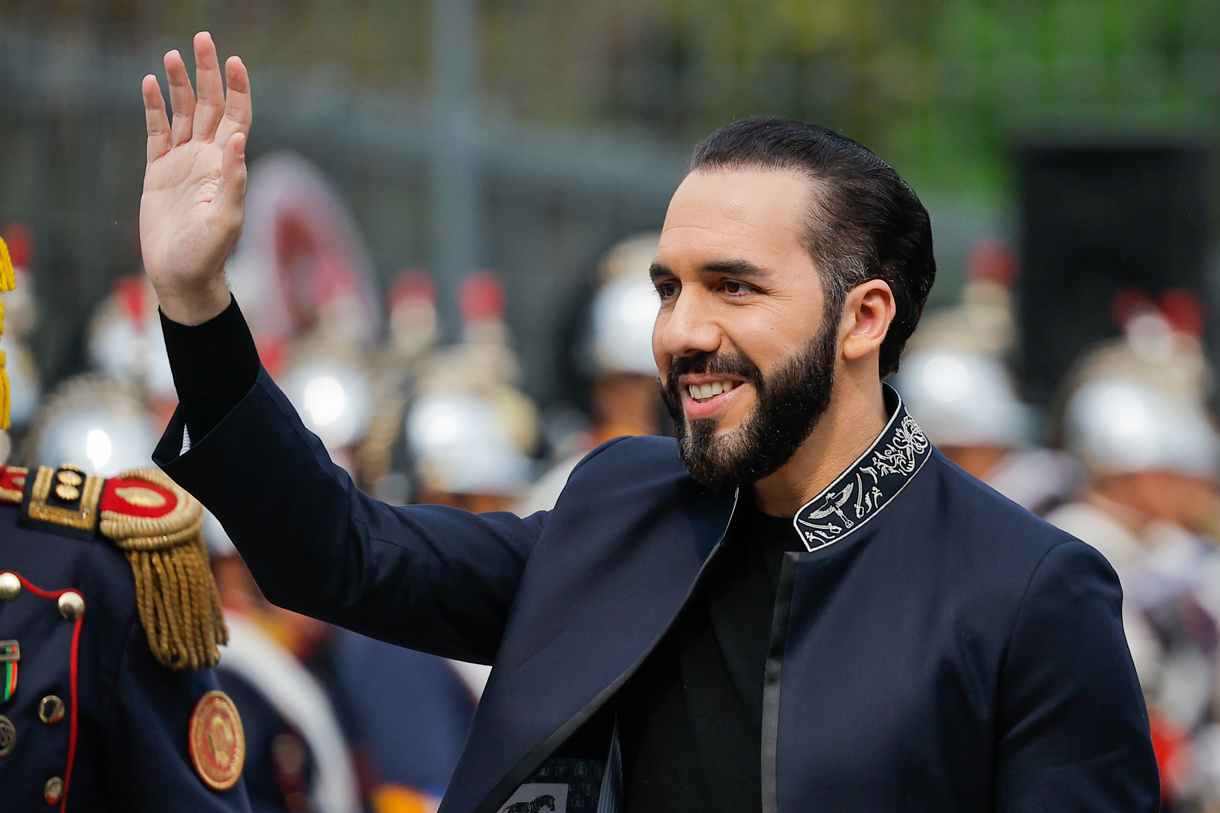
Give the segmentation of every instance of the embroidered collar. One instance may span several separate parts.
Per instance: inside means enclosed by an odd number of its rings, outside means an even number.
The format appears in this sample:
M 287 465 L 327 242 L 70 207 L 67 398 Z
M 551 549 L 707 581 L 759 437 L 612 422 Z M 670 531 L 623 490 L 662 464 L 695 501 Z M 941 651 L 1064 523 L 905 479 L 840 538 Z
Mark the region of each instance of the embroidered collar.
M 891 406 L 892 414 L 885 428 L 871 446 L 827 488 L 797 511 L 792 523 L 809 552 L 819 550 L 853 533 L 875 516 L 893 500 L 921 468 L 931 454 L 931 446 L 925 434 L 906 410 L 898 393 L 888 385 L 883 385 L 887 406 Z

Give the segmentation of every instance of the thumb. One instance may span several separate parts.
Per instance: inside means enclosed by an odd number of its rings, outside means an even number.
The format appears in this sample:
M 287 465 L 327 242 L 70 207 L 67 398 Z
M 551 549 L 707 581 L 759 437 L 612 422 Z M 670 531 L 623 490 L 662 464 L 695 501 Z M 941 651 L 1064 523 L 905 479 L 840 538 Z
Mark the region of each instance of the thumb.
M 222 156 L 221 175 L 214 204 L 217 215 L 235 221 L 234 225 L 240 228 L 247 181 L 247 170 L 245 159 L 246 136 L 242 132 L 232 135 L 224 148 Z

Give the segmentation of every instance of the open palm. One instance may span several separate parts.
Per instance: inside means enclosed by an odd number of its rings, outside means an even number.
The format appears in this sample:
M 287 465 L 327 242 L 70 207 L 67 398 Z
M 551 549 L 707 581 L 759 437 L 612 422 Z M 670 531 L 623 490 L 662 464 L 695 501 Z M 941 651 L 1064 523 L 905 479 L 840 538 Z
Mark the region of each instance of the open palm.
M 194 40 L 198 97 L 192 88 L 184 62 L 176 50 L 166 54 L 165 60 L 173 118 L 170 122 L 157 78 L 146 75 L 142 86 L 148 135 L 146 171 L 140 209 L 140 231 L 144 265 L 168 318 L 193 325 L 217 314 L 230 300 L 224 278 L 224 263 L 241 233 L 246 179 L 244 152 L 252 114 L 248 74 L 239 57 L 230 57 L 226 64 L 227 96 L 222 81 L 215 47 L 208 33 L 199 33 Z

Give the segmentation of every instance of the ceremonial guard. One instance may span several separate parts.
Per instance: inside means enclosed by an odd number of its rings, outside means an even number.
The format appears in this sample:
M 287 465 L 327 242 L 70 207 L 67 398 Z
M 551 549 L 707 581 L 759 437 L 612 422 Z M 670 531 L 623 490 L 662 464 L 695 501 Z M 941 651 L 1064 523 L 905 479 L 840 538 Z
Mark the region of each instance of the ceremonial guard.
M 1147 703 L 1161 777 L 1162 810 L 1169 813 L 1217 810 L 1220 805 L 1220 590 L 1220 553 L 1207 531 L 1214 526 L 1217 476 L 1220 472 L 1220 441 L 1205 405 L 1213 380 L 1196 340 L 1174 323 L 1174 312 L 1140 304 L 1126 320 L 1124 337 L 1099 345 L 1082 357 L 1066 379 L 1057 422 L 1064 447 L 1079 461 L 1086 482 L 1075 500 L 1047 514 L 1047 520 L 1100 550 L 1114 568 L 1122 582 L 1124 631 Z
M 599 261 L 597 287 L 587 308 L 586 326 L 577 340 L 574 367 L 583 372 L 587 381 L 591 422 L 586 431 L 551 439 L 557 456 L 555 462 L 520 499 L 514 510 L 523 516 L 552 508 L 575 466 L 593 448 L 615 437 L 665 434 L 660 421 L 663 413 L 652 351 L 652 331 L 660 302 L 647 274 L 661 235 L 648 232 L 630 236 L 613 246 Z
M 1079 473 L 1070 456 L 1038 445 L 1041 428 L 1034 409 L 1020 401 L 1007 364 L 1020 340 L 1010 290 L 1018 271 L 1013 251 L 1004 243 L 986 237 L 975 245 L 966 259 L 966 279 L 959 302 L 926 314 L 907 346 L 902 366 L 891 382 L 902 396 L 913 417 L 947 458 L 1013 501 L 1040 516 L 1069 500 L 1079 485 Z
M 28 469 L 0 464 L 0 740 L 0 809 L 18 811 L 161 811 L 173 806 L 192 811 L 249 811 L 241 775 L 245 748 L 240 717 L 211 672 L 226 634 L 200 537 L 202 507 L 157 469 L 138 469 L 107 479 L 72 465 Z M 11 266 L 0 242 L 0 288 L 12 288 Z

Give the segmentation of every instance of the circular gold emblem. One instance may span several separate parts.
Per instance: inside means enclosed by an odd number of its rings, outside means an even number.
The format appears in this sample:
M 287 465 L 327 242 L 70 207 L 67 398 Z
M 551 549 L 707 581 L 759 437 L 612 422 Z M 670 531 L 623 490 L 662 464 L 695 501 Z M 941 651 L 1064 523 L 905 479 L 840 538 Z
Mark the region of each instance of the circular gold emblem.
M 77 487 L 83 484 L 83 479 L 81 475 L 75 471 L 67 470 L 59 472 L 57 476 L 58 482 L 65 485 Z
M 15 747 L 17 734 L 15 726 L 9 718 L 0 714 L 0 757 L 5 757 L 12 753 Z
M 216 790 L 226 790 L 234 786 L 241 776 L 245 755 L 244 734 L 239 713 L 229 696 L 222 691 L 210 691 L 199 700 L 191 716 L 189 734 L 189 748 L 195 770 L 205 784 Z
M 13 572 L 5 571 L 0 574 L 0 600 L 10 600 L 16 598 L 22 588 L 20 580 Z

